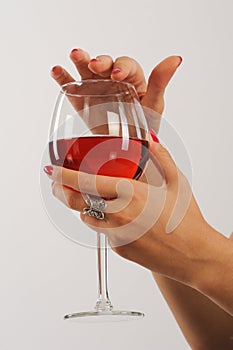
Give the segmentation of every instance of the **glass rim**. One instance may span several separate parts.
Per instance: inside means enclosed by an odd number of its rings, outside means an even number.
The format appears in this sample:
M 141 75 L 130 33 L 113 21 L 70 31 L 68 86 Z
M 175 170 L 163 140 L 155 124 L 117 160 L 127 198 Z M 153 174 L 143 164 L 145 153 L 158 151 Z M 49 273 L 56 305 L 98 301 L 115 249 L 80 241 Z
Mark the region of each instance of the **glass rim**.
M 123 94 L 128 94 L 127 90 L 122 92 L 109 94 L 102 95 L 104 94 L 84 94 L 68 93 L 63 89 L 66 87 L 83 83 L 95 83 L 99 82 L 106 83 L 114 83 L 120 85 L 124 85 L 131 89 L 135 92 L 137 97 L 138 97 L 138 95 L 136 89 L 134 85 L 130 83 L 125 81 L 121 81 L 109 79 L 86 79 L 84 80 L 78 80 L 61 85 L 60 93 L 61 93 L 67 96 L 80 97 L 101 97 L 116 96 L 120 96 Z

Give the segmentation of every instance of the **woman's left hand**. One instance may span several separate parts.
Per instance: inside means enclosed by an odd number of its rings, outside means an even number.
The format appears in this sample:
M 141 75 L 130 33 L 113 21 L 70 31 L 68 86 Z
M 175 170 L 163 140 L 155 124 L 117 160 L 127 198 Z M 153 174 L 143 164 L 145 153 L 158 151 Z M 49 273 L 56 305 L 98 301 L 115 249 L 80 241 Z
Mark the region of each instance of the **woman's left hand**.
M 127 82 L 134 85 L 138 95 L 146 117 L 149 126 L 158 132 L 161 114 L 163 113 L 164 107 L 164 96 L 166 88 L 182 61 L 181 56 L 172 56 L 168 57 L 155 66 L 150 75 L 147 83 L 141 66 L 135 59 L 125 56 L 118 57 L 114 60 L 110 55 L 100 55 L 93 59 L 91 59 L 89 53 L 81 49 L 73 49 L 70 54 L 70 57 L 82 79 L 82 80 L 91 79 L 110 79 Z M 51 72 L 51 74 L 54 79 L 60 86 L 75 81 L 75 79 L 67 70 L 60 66 L 54 66 Z

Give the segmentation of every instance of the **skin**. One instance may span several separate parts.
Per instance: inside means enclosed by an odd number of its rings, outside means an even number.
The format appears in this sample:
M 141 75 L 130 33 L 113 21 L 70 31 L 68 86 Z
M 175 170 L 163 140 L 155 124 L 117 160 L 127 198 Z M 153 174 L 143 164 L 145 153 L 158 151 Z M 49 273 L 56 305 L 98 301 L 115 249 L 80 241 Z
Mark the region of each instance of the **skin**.
M 163 186 L 132 180 L 124 180 L 110 177 L 89 175 L 59 167 L 53 167 L 53 172 L 49 177 L 53 182 L 52 189 L 54 195 L 66 205 L 73 209 L 80 211 L 81 218 L 87 225 L 108 235 L 112 247 L 120 255 L 145 267 L 150 270 L 192 349 L 222 349 L 227 350 L 233 347 L 233 242 L 226 238 L 210 226 L 203 217 L 193 195 L 185 177 L 177 168 L 172 158 L 165 148 L 151 139 L 150 144 L 150 151 L 151 159 L 158 161 L 163 172 Z M 180 57 L 174 56 L 167 58 L 154 68 L 147 85 L 142 69 L 136 61 L 128 57 L 121 57 L 114 60 L 109 56 L 98 56 L 96 60 L 91 60 L 87 53 L 79 49 L 73 50 L 70 56 L 76 67 L 82 79 L 99 78 L 109 78 L 127 81 L 135 85 L 140 97 L 142 105 L 148 107 L 162 115 L 164 107 L 164 94 L 166 86 L 181 62 Z M 82 211 L 86 204 L 81 193 L 96 194 L 96 188 L 99 195 L 109 199 L 105 219 L 101 221 L 82 214 Z M 190 196 L 182 213 L 182 220 L 167 234 L 169 221 L 178 198 L 188 192 Z M 52 71 L 53 78 L 61 85 L 75 80 L 61 66 L 55 66 Z M 137 221 L 138 214 L 145 208 L 148 220 Z M 152 225 L 148 228 L 147 222 L 156 211 L 157 215 Z M 144 232 L 137 237 L 130 236 L 129 232 Z M 156 177 L 156 166 L 152 170 Z

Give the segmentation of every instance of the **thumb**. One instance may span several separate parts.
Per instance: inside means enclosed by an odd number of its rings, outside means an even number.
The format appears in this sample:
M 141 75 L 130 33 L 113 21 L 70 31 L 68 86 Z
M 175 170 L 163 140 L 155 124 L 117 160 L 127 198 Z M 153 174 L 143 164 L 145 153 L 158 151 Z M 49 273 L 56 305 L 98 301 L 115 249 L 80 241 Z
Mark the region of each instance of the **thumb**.
M 152 160 L 156 167 L 160 167 L 167 183 L 174 183 L 178 182 L 178 169 L 175 163 L 167 149 L 162 146 L 159 142 L 155 140 L 154 134 L 155 134 L 153 130 L 150 130 L 151 137 L 150 140 L 149 147 L 151 160 Z
M 164 107 L 164 95 L 165 89 L 171 79 L 179 66 L 182 62 L 182 58 L 179 56 L 170 56 L 158 64 L 153 70 L 149 78 L 148 84 L 147 91 L 141 101 L 142 105 L 143 105 L 154 110 L 160 114 L 162 114 Z

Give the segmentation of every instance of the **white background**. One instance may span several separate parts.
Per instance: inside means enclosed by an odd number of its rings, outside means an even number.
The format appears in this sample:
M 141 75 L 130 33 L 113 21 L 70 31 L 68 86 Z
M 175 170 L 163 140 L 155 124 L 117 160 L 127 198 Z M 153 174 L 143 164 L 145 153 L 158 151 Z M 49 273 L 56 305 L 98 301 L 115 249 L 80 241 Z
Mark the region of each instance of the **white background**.
M 39 184 L 40 161 L 46 141 L 50 118 L 58 88 L 49 76 L 50 68 L 56 64 L 63 64 L 74 74 L 74 69 L 68 58 L 70 50 L 75 47 L 80 47 L 88 51 L 93 57 L 99 54 L 128 55 L 137 59 L 143 66 L 147 76 L 154 66 L 163 58 L 172 54 L 181 55 L 184 59 L 167 92 L 166 119 L 170 121 L 182 137 L 192 160 L 194 193 L 207 220 L 217 229 L 227 236 L 232 229 L 233 167 L 232 157 L 233 141 L 233 100 L 232 95 L 233 29 L 232 14 L 233 8 L 231 0 L 173 0 L 115 1 L 110 0 L 88 1 L 42 1 L 17 0 L 1 3 L 0 16 L 1 38 L 1 202 L 0 267 L 1 284 L 0 291 L 0 349 L 5 350 L 21 349 L 28 350 L 75 349 L 116 350 L 121 349 L 152 350 L 189 349 L 170 312 L 153 281 L 149 272 L 110 253 L 110 282 L 112 299 L 116 306 L 144 311 L 147 316 L 142 322 L 100 325 L 67 324 L 62 319 L 63 313 L 88 309 L 95 303 L 96 274 L 94 250 L 85 248 L 73 243 L 58 233 L 47 217 L 41 202 Z

